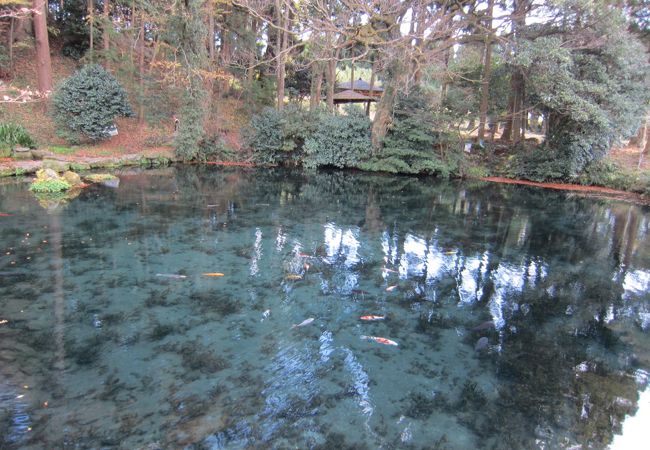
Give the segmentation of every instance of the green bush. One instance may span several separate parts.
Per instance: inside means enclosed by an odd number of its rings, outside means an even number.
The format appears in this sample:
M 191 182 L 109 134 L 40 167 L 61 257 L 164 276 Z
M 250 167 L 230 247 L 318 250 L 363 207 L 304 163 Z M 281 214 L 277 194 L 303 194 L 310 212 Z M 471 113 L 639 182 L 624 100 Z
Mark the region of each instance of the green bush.
M 37 147 L 36 143 L 32 137 L 29 134 L 25 128 L 20 125 L 9 123 L 0 124 L 0 151 L 3 149 L 10 151 L 17 146 L 25 147 L 33 149 Z
M 313 133 L 305 139 L 305 156 L 304 163 L 305 167 L 333 166 L 341 168 L 348 167 L 358 167 L 361 161 L 368 159 L 372 151 L 371 134 L 371 122 L 360 108 L 348 108 L 348 115 L 321 115 Z
M 236 159 L 237 155 L 235 151 L 227 145 L 223 138 L 218 135 L 214 135 L 204 138 L 199 144 L 201 151 L 202 158 L 206 161 L 232 161 Z
M 459 139 L 447 132 L 436 131 L 436 112 L 430 104 L 429 99 L 420 89 L 415 88 L 407 95 L 399 95 L 393 113 L 393 119 L 392 124 L 383 141 L 381 151 L 369 161 L 362 163 L 360 167 L 366 170 L 385 171 L 394 173 L 431 174 L 447 177 L 457 173 L 459 164 L 463 157 Z
M 54 119 L 61 133 L 74 142 L 80 134 L 92 140 L 96 141 L 108 138 L 116 117 L 120 116 L 131 117 L 133 112 L 127 100 L 127 94 L 117 80 L 101 66 L 94 64 L 84 67 L 63 82 L 56 91 L 53 98 Z
M 253 116 L 249 126 L 242 131 L 245 143 L 253 152 L 253 156 L 256 161 L 264 164 L 297 165 L 301 164 L 304 156 L 303 149 L 306 138 L 312 135 L 316 125 L 318 116 L 303 110 L 293 105 L 289 105 L 280 111 L 270 108 L 264 109 L 260 114 Z

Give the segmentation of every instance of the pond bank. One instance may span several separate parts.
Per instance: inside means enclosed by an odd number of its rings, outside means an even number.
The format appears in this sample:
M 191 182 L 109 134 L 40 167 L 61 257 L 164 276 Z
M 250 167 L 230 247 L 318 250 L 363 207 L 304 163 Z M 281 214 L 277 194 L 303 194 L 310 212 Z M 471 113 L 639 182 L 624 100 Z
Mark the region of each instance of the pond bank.
M 598 186 L 588 185 L 582 185 L 563 183 L 536 182 L 525 180 L 513 179 L 501 177 L 481 177 L 480 180 L 483 181 L 508 184 L 514 184 L 558 190 L 573 191 L 578 192 L 587 196 L 596 197 L 602 197 L 628 201 L 646 205 L 650 205 L 650 198 L 636 193 Z
M 41 168 L 50 168 L 59 172 L 69 170 L 77 172 L 98 169 L 114 169 L 137 166 L 144 167 L 157 167 L 166 166 L 179 161 L 176 157 L 172 149 L 159 149 L 152 152 L 144 153 L 134 153 L 103 156 L 59 155 L 53 154 L 39 160 L 20 160 L 9 158 L 0 158 L 0 178 L 4 177 L 33 175 Z M 590 186 L 562 183 L 552 183 L 538 182 L 500 177 L 479 177 L 481 181 L 530 186 L 550 189 L 572 191 L 591 197 L 602 197 L 623 200 L 646 205 L 650 205 L 650 198 L 636 193 L 597 186 Z M 200 164 L 234 167 L 257 167 L 255 163 L 247 162 L 225 161 L 208 161 Z
M 54 154 L 46 156 L 42 159 L 19 160 L 8 158 L 0 158 L 0 177 L 18 176 L 35 174 L 39 169 L 50 168 L 58 172 L 69 170 L 77 172 L 95 169 L 113 169 L 131 166 L 143 166 L 148 167 L 165 166 L 177 161 L 173 151 L 159 150 L 149 153 L 139 153 L 103 156 L 58 155 Z

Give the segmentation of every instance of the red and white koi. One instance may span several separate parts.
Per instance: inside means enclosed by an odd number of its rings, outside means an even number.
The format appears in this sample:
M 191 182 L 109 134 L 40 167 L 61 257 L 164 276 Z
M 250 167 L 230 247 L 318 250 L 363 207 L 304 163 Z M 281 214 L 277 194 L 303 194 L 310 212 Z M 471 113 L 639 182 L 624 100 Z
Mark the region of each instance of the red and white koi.
M 384 345 L 398 346 L 399 344 L 393 340 L 381 337 L 371 336 L 367 336 L 363 335 L 359 337 L 364 340 L 371 340 Z
M 397 288 L 399 286 L 397 285 L 393 285 L 388 287 L 384 290 L 387 292 L 391 292 Z
M 378 321 L 385 320 L 386 316 L 374 315 L 365 315 L 360 317 L 360 320 L 367 321 Z

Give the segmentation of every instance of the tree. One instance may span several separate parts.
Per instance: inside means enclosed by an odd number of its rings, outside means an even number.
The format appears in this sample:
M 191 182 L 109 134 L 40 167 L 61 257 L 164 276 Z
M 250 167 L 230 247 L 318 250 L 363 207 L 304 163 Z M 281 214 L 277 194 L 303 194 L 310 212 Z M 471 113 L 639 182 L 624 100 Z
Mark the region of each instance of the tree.
M 49 42 L 47 27 L 47 15 L 46 0 L 33 0 L 32 3 L 34 27 L 37 70 L 38 86 L 39 91 L 44 95 L 48 95 L 52 90 L 52 73 L 50 53 Z

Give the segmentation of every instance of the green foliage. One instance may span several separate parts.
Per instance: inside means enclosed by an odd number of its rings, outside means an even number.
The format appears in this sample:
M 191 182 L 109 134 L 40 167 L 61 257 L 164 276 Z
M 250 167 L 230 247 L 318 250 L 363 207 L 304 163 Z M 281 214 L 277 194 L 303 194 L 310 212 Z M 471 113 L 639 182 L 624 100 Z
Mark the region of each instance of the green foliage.
M 266 108 L 259 114 L 252 117 L 249 126 L 242 131 L 245 143 L 253 152 L 254 159 L 258 162 L 266 164 L 295 165 L 301 164 L 303 157 L 303 148 L 305 140 L 313 133 L 316 123 L 315 116 L 293 105 L 289 105 L 280 111 L 270 108 Z
M 62 42 L 61 50 L 63 55 L 76 60 L 80 60 L 89 48 L 89 40 L 90 30 L 89 23 L 87 19 L 88 12 L 87 5 L 87 0 L 66 0 L 61 8 L 58 4 L 54 10 L 54 20 L 51 25 L 55 28 L 58 35 Z M 95 30 L 94 36 L 96 45 L 101 38 L 101 33 Z
M 36 143 L 23 126 L 11 123 L 2 123 L 0 126 L 0 156 L 6 157 L 11 155 L 11 150 L 17 146 L 31 148 L 35 148 L 37 147 Z
M 371 134 L 371 122 L 365 115 L 364 111 L 359 108 L 348 108 L 348 115 L 330 115 L 324 114 L 319 117 L 318 123 L 313 133 L 305 141 L 305 158 L 304 163 L 306 167 L 333 166 L 341 168 L 348 167 L 357 167 L 363 160 L 368 159 L 372 151 Z
M 521 43 L 520 50 L 513 63 L 526 73 L 530 102 L 538 105 L 548 116 L 548 131 L 544 151 L 535 154 L 532 161 L 514 161 L 514 173 L 518 176 L 533 179 L 554 179 L 571 180 L 592 162 L 604 158 L 613 143 L 631 134 L 643 115 L 649 98 L 647 83 L 648 64 L 645 59 L 638 57 L 646 52 L 643 46 L 625 30 L 625 25 L 618 16 L 607 11 L 603 17 L 583 17 L 585 24 L 594 19 L 592 25 L 594 33 L 608 37 L 600 47 L 571 50 L 560 37 L 545 37 Z
M 203 123 L 205 115 L 205 106 L 202 100 L 204 92 L 197 84 L 196 89 L 192 89 L 187 92 L 181 114 L 178 130 L 174 143 L 176 156 L 185 161 L 192 161 L 205 159 L 200 146 L 200 143 L 204 135 Z
M 579 184 L 602 186 L 620 190 L 630 191 L 645 194 L 650 194 L 650 173 L 646 172 L 634 171 L 625 170 L 613 162 L 606 159 L 590 163 L 576 180 Z
M 393 114 L 393 122 L 384 139 L 382 151 L 370 160 L 359 165 L 365 170 L 375 170 L 396 173 L 425 174 L 436 174 L 444 177 L 448 177 L 457 172 L 459 164 L 463 157 L 459 140 L 449 133 L 435 131 L 436 125 L 435 111 L 422 91 L 416 88 L 407 95 L 402 95 L 398 97 Z
M 38 180 L 34 182 L 30 185 L 30 190 L 37 193 L 54 193 L 63 191 L 67 190 L 71 188 L 70 184 L 64 180 L 56 179 L 48 179 L 46 180 Z
M 109 137 L 109 130 L 114 125 L 114 121 L 117 116 L 132 116 L 133 112 L 128 102 L 126 93 L 118 81 L 101 66 L 95 64 L 84 67 L 63 82 L 53 96 L 54 119 L 60 131 L 69 137 L 83 135 L 94 141 L 105 139 Z
M 206 161 L 234 161 L 237 157 L 237 153 L 231 148 L 227 144 L 221 136 L 217 135 L 213 135 L 207 137 L 201 141 L 200 146 L 201 152 L 201 156 Z
M 75 149 L 70 147 L 58 146 L 49 146 L 47 149 L 53 153 L 61 155 L 70 155 L 75 153 Z

